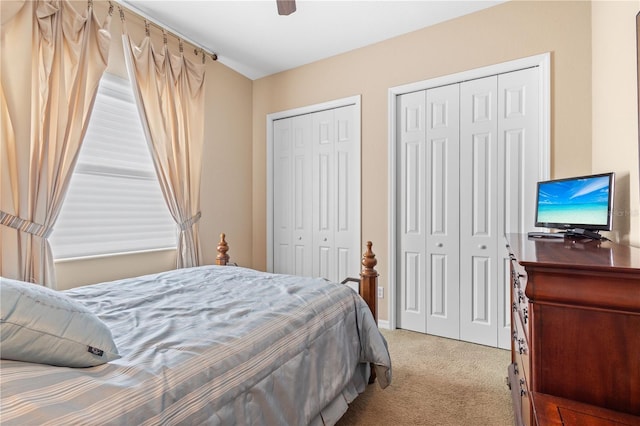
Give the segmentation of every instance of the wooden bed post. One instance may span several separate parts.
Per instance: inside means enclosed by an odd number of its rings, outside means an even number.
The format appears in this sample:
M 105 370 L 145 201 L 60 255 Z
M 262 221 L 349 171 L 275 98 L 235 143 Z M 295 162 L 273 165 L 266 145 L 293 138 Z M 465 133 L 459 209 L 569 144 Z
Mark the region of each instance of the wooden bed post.
M 229 260 L 229 256 L 227 253 L 229 249 L 227 242 L 225 240 L 225 234 L 221 232 L 220 237 L 220 241 L 218 244 L 217 249 L 218 253 L 216 257 L 215 264 L 223 266 L 227 264 Z
M 378 320 L 377 315 L 377 300 L 378 274 L 374 268 L 377 264 L 377 260 L 371 249 L 372 247 L 372 241 L 367 241 L 367 250 L 363 253 L 362 260 L 362 268 L 360 276 L 361 278 L 360 289 L 362 298 L 365 300 L 370 309 L 377 325 Z
M 367 250 L 363 253 L 362 260 L 361 280 L 360 285 L 360 294 L 367 304 L 371 311 L 376 324 L 378 323 L 377 312 L 377 297 L 378 273 L 374 268 L 377 264 L 377 260 L 371 249 L 372 247 L 372 241 L 367 241 Z M 373 362 L 370 365 L 370 371 L 369 384 L 375 383 L 376 378 L 376 372 Z

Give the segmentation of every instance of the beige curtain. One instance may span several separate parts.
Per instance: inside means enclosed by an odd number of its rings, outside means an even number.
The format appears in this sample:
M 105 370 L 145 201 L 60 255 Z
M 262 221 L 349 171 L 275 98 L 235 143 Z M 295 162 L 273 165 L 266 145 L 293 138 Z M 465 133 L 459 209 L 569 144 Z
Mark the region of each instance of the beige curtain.
M 204 65 L 194 63 L 186 59 L 182 54 L 176 55 L 170 53 L 166 41 L 159 52 L 155 50 L 148 35 L 138 47 L 130 39 L 124 26 L 123 41 L 127 66 L 149 146 L 164 197 L 172 216 L 178 225 L 179 231 L 177 268 L 199 266 L 201 257 L 198 224 L 200 217 L 200 184 L 204 128 Z
M 39 283 L 55 289 L 55 275 L 51 250 L 47 239 L 59 213 L 85 132 L 99 82 L 107 64 L 111 36 L 109 32 L 110 17 L 101 25 L 94 14 L 90 3 L 74 2 L 76 8 L 67 0 L 8 2 L 2 5 L 0 113 L 1 122 L 0 178 L 0 276 Z

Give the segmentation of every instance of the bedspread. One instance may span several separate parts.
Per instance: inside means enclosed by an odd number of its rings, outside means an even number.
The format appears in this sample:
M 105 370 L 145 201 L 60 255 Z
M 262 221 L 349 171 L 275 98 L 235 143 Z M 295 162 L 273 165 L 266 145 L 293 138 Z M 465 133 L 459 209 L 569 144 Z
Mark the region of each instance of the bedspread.
M 71 368 L 2 360 L 0 367 L 0 420 L 3 425 L 52 424 L 140 425 L 145 424 L 283 425 L 332 424 L 345 412 L 348 403 L 364 390 L 369 376 L 368 362 L 375 364 L 379 384 L 385 388 L 391 380 L 391 363 L 386 345 L 365 302 L 350 288 L 323 280 L 264 273 L 240 267 L 204 266 L 93 285 L 64 292 L 89 308 L 110 328 L 122 358 L 92 368 Z

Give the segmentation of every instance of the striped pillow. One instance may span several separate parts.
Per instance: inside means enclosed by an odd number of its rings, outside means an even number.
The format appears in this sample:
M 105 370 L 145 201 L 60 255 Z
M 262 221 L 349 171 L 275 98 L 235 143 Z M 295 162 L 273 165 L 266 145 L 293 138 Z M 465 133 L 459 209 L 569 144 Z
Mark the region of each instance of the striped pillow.
M 118 351 L 109 329 L 102 321 L 85 307 L 62 293 L 38 285 L 0 277 L 0 357 L 4 359 L 71 367 L 87 367 L 99 365 L 120 358 Z

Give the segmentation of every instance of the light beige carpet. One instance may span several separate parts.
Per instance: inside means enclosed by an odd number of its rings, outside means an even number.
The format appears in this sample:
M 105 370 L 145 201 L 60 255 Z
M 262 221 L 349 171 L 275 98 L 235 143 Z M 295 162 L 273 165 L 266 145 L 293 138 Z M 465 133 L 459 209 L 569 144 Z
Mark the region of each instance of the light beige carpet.
M 392 384 L 382 391 L 377 383 L 370 385 L 350 406 L 348 411 L 339 422 L 337 426 L 366 425 L 423 425 L 446 426 L 505 426 L 514 424 L 510 393 L 505 380 L 510 359 L 509 351 L 402 330 L 381 330 L 389 345 L 393 371 Z

